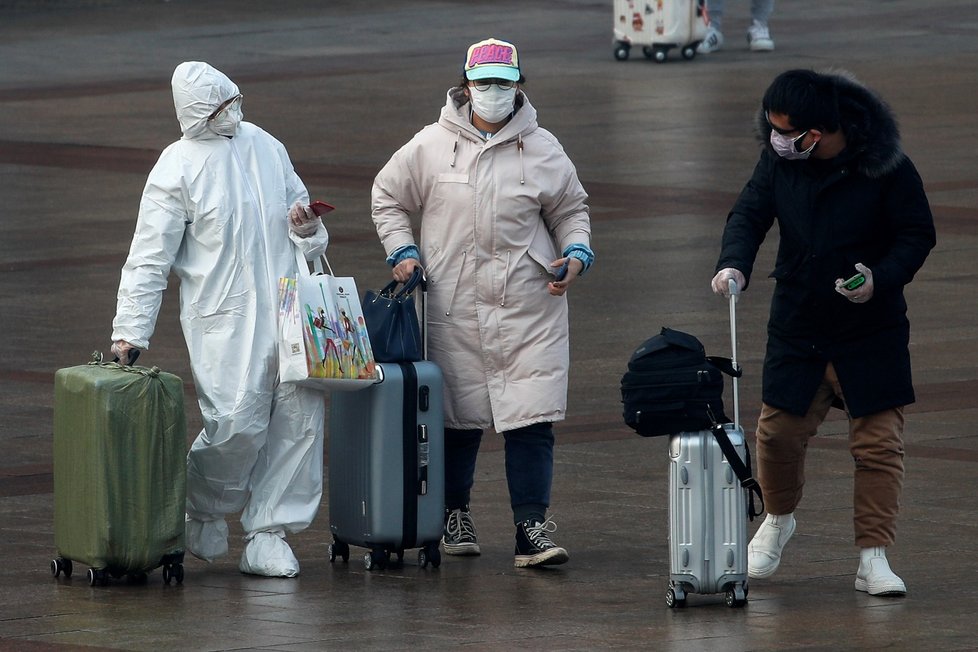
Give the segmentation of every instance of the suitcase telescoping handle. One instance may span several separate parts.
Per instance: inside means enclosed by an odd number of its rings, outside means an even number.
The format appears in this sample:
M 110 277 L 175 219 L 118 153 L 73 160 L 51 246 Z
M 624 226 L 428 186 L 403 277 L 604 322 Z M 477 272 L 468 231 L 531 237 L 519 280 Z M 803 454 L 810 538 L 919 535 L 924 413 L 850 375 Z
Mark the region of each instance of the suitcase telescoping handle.
M 737 352 L 736 323 L 736 304 L 740 290 L 737 283 L 734 279 L 729 279 L 729 306 L 730 322 L 731 344 L 731 361 L 734 369 L 738 371 Z M 734 426 L 740 428 L 739 400 L 739 393 L 738 378 L 736 375 L 732 377 L 732 383 L 734 410 Z

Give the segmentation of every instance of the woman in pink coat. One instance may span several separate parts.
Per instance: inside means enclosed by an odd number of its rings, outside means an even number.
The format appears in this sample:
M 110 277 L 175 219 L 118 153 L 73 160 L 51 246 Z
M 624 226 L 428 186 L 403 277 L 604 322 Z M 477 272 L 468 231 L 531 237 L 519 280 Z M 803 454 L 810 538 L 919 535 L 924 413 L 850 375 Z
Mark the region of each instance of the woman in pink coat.
M 405 281 L 420 264 L 428 277 L 428 357 L 442 368 L 446 381 L 446 520 L 443 544 L 445 554 L 478 555 L 480 550 L 468 505 L 482 432 L 490 426 L 505 437 L 506 472 L 516 529 L 515 566 L 561 565 L 569 555 L 549 538 L 556 525 L 546 517 L 553 474 L 553 422 L 565 418 L 569 356 L 566 289 L 593 263 L 587 197 L 571 162 L 554 136 L 537 125 L 536 113 L 520 86 L 524 82 L 515 45 L 490 38 L 468 48 L 461 83 L 450 90 L 438 121 L 426 127 L 396 153 L 376 177 L 372 194 L 372 216 L 396 280 Z M 415 242 L 410 217 L 420 217 L 420 248 Z

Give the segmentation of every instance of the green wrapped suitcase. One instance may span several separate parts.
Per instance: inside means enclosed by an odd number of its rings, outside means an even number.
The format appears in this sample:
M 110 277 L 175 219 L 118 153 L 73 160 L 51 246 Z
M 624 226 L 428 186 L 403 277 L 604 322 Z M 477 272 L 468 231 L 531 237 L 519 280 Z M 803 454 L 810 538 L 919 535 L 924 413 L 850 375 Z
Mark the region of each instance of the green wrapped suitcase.
M 90 565 L 87 576 L 90 585 L 106 585 L 111 578 L 144 579 L 149 571 L 162 566 L 164 582 L 183 582 L 186 476 L 186 422 L 181 378 L 154 368 L 101 362 L 101 354 L 95 352 L 91 363 L 58 370 L 55 376 L 54 451 L 55 544 L 59 555 L 51 563 L 52 575 L 71 577 L 73 561 Z

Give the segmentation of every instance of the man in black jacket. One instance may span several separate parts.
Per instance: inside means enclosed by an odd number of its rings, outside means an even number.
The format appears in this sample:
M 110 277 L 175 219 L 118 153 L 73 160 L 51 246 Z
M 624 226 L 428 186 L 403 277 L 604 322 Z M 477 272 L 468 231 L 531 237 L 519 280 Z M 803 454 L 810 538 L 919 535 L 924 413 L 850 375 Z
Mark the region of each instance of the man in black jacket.
M 715 293 L 728 295 L 730 279 L 745 290 L 760 244 L 776 219 L 780 233 L 763 377 L 763 402 L 756 432 L 758 473 L 768 514 L 748 547 L 749 577 L 767 578 L 778 569 L 783 548 L 795 529 L 794 511 L 802 498 L 806 446 L 833 404 L 844 406 L 849 419 L 850 449 L 854 462 L 854 542 L 862 550 L 854 588 L 875 595 L 905 595 L 906 583 L 890 569 L 884 548 L 893 542 L 903 479 L 903 407 L 914 401 L 908 345 L 910 329 L 903 292 L 937 241 L 932 216 L 919 175 L 901 147 L 897 125 L 888 107 L 876 94 L 845 74 L 792 70 L 779 75 L 765 92 L 757 126 L 766 145 L 751 177 L 728 216 L 712 287 Z

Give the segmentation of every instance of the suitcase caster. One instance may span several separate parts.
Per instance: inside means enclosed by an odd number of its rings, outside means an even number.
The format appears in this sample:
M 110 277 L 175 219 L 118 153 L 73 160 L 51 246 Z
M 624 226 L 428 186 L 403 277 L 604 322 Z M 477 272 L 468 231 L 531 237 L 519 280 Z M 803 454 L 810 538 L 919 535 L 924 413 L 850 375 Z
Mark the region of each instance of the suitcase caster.
M 170 585 L 171 581 L 175 581 L 178 585 L 182 584 L 184 576 L 184 569 L 182 563 L 177 563 L 175 564 L 164 564 L 162 573 L 164 582 L 166 585 Z
M 107 586 L 109 582 L 109 574 L 103 569 L 89 568 L 87 572 L 87 579 L 90 586 Z
M 613 52 L 615 60 L 622 61 L 629 59 L 630 49 L 630 43 L 619 41 L 615 43 Z
M 386 568 L 388 563 L 389 555 L 387 551 L 378 549 L 374 549 L 364 555 L 364 563 L 365 569 L 369 571 L 375 568 L 382 570 Z
M 345 562 L 349 562 L 350 550 L 348 544 L 338 541 L 334 541 L 334 543 L 328 545 L 328 558 L 331 563 L 335 561 L 338 556 Z
M 682 588 L 677 586 L 675 587 L 670 587 L 666 593 L 666 604 L 668 608 L 684 608 L 686 605 L 686 595 Z
M 688 45 L 681 50 L 681 56 L 687 60 L 691 60 L 695 57 L 696 53 L 696 47 L 692 45 Z
M 418 565 L 422 568 L 427 568 L 429 562 L 433 568 L 439 568 L 441 561 L 441 553 L 437 542 L 433 544 L 428 544 L 419 550 L 418 555 Z
M 649 59 L 654 61 L 657 63 L 663 63 L 667 60 L 668 54 L 668 49 L 660 46 L 644 46 L 643 51 L 644 55 Z
M 71 578 L 73 568 L 71 560 L 62 557 L 58 557 L 51 561 L 51 570 L 53 577 L 57 578 L 62 572 L 66 578 Z
M 736 608 L 743 607 L 747 601 L 746 597 L 747 597 L 746 587 L 741 584 L 737 584 L 728 587 L 725 593 L 725 604 L 731 608 Z

